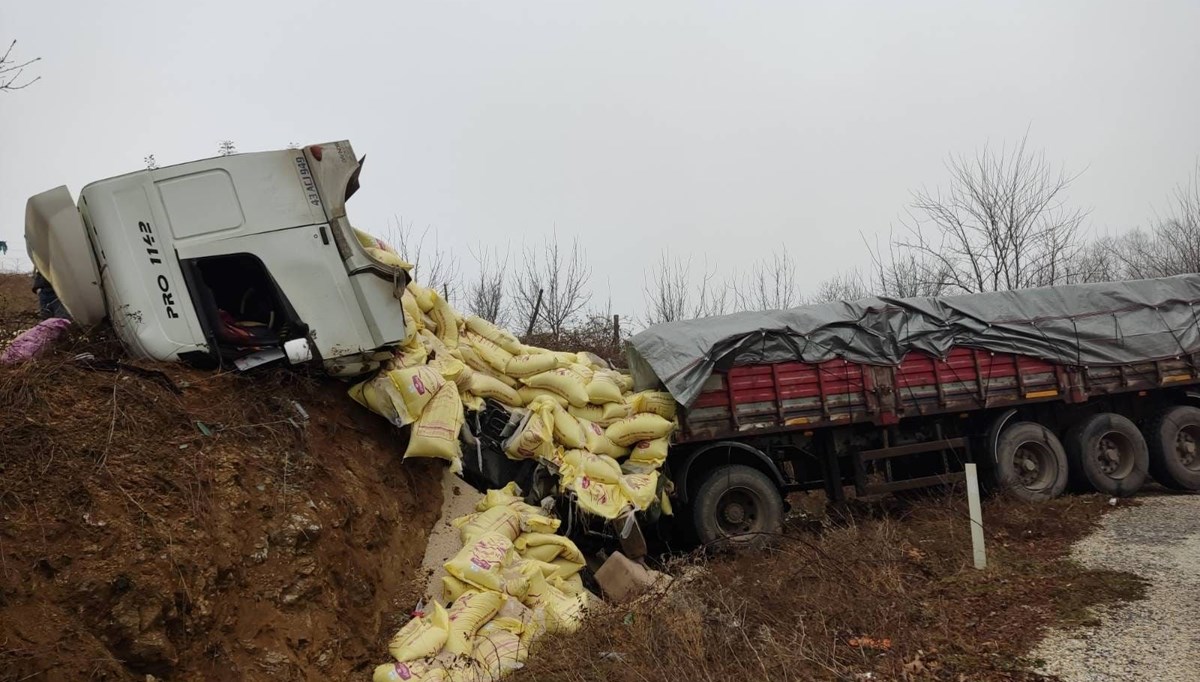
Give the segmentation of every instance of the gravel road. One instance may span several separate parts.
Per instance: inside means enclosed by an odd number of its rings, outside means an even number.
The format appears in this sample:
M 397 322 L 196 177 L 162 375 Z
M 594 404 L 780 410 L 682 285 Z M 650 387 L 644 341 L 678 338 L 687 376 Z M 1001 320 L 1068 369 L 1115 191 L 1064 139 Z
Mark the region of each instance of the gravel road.
M 1047 662 L 1041 672 L 1060 676 L 1065 682 L 1097 682 L 1140 680 L 1193 682 L 1200 677 L 1200 495 L 1166 495 L 1139 497 L 1141 505 L 1115 511 L 1105 517 L 1102 528 L 1073 546 L 1072 556 L 1087 567 L 1127 571 L 1150 580 L 1146 599 L 1104 609 L 1099 626 L 1052 632 L 1031 655 Z

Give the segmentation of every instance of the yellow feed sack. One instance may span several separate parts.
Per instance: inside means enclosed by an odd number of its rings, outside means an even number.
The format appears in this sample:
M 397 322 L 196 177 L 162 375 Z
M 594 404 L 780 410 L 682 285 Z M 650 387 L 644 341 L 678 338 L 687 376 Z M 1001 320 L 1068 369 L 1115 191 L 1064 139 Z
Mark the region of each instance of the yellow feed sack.
M 553 432 L 553 426 L 552 421 L 542 414 L 537 412 L 530 412 L 523 425 L 505 442 L 504 449 L 507 456 L 511 459 L 517 460 L 541 458 L 546 459 L 552 458 L 554 453 Z
M 413 425 L 404 458 L 415 457 L 428 457 L 441 458 L 460 466 L 461 452 L 458 437 L 464 416 L 462 403 L 456 388 L 452 383 L 442 386 Z
M 399 662 L 384 664 L 376 667 L 373 673 L 372 682 L 452 682 L 450 675 L 444 668 L 421 661 L 415 661 L 410 663 L 403 663 Z
M 429 311 L 429 315 L 437 327 L 436 332 L 437 337 L 449 348 L 456 348 L 459 344 L 459 319 L 457 315 L 447 302 L 438 297 L 435 301 L 433 308 Z
M 419 336 L 415 336 L 393 350 L 393 358 L 389 362 L 388 370 L 410 368 L 424 365 L 428 360 L 429 354 L 428 350 L 421 341 Z
M 586 591 L 570 595 L 566 594 L 551 585 L 550 590 L 553 596 L 548 596 L 545 600 L 545 625 L 548 633 L 574 633 L 582 624 L 585 613 L 591 602 L 591 595 Z
M 539 397 L 544 396 L 552 399 L 562 407 L 567 408 L 569 404 L 566 398 L 554 392 L 542 389 L 523 386 L 517 389 L 517 393 L 521 399 L 523 404 L 529 404 Z
M 487 680 L 499 680 L 503 675 L 523 667 L 523 661 L 528 657 L 528 644 L 524 643 L 520 635 L 499 627 L 491 627 L 490 622 L 477 635 L 472 657 L 482 670 L 478 679 Z
M 585 590 L 580 574 L 577 573 L 565 578 L 556 577 L 550 580 L 551 585 L 568 595 L 579 594 Z
M 674 420 L 676 416 L 676 402 L 670 393 L 657 391 L 643 391 L 633 395 L 628 402 L 634 414 L 648 413 L 657 415 L 667 420 Z
M 486 493 L 483 499 L 478 502 L 476 506 L 476 511 L 485 511 L 488 509 L 499 506 L 506 506 L 515 503 L 523 502 L 520 488 L 514 480 L 500 489 L 489 489 Z
M 582 567 L 585 562 L 585 558 L 574 542 L 564 536 L 555 534 L 535 533 L 522 533 L 514 543 L 515 548 L 522 557 L 535 559 L 546 562 L 552 562 L 560 558 L 577 564 Z
M 546 515 L 541 508 L 519 502 L 508 505 L 521 516 L 521 528 L 523 532 L 548 533 L 555 533 L 561 524 L 560 520 L 552 518 Z
M 464 546 L 445 566 L 447 573 L 462 581 L 482 589 L 497 592 L 504 592 L 507 580 L 503 570 L 505 566 L 513 561 L 516 557 L 512 541 L 500 533 L 489 533 Z
M 498 533 L 506 537 L 510 540 L 515 540 L 521 533 L 521 516 L 517 511 L 508 506 L 496 506 L 483 511 L 453 519 L 450 524 L 460 530 L 460 538 L 464 545 L 469 544 L 483 535 L 490 533 Z
M 527 352 L 517 339 L 509 332 L 480 317 L 471 315 L 464 319 L 466 328 L 471 332 L 497 345 L 513 356 Z
M 570 365 L 578 362 L 578 355 L 575 353 L 559 351 L 548 351 L 552 354 L 559 358 L 560 363 L 564 365 Z
M 372 379 L 362 382 L 351 387 L 348 392 L 351 398 L 373 412 L 382 416 L 395 426 L 400 427 L 405 426 L 413 422 L 413 417 L 409 414 L 402 397 L 389 377 L 385 374 L 381 374 Z
M 565 476 L 586 476 L 592 479 L 608 483 L 617 483 L 622 474 L 620 466 L 613 458 L 579 449 L 566 450 L 563 457 L 564 462 L 563 467 Z
M 592 404 L 586 404 L 582 406 L 568 405 L 568 412 L 579 418 L 586 419 L 605 427 L 630 415 L 630 407 L 623 402 L 600 405 Z
M 628 374 L 617 372 L 619 373 L 614 373 L 614 377 L 621 389 L 623 394 L 633 391 L 634 383 L 632 376 Z
M 628 447 L 633 445 L 639 441 L 656 439 L 668 436 L 674 430 L 674 423 L 657 414 L 649 413 L 641 413 L 615 422 L 606 429 L 606 434 L 615 444 Z
M 461 353 L 459 349 L 452 350 L 443 343 L 430 329 L 422 328 L 419 332 L 419 339 L 422 345 L 426 350 L 429 357 L 442 357 L 448 355 L 461 358 Z
M 446 642 L 449 632 L 449 623 L 448 614 L 444 607 L 435 602 L 431 613 L 411 620 L 392 637 L 388 646 L 389 652 L 397 662 L 406 662 L 428 657 L 437 654 Z
M 566 368 L 569 369 L 580 377 L 583 381 L 585 385 L 590 382 L 594 374 L 592 368 L 584 364 L 576 363 Z
M 629 448 L 618 446 L 609 439 L 600 425 L 585 419 L 578 419 L 584 432 L 586 440 L 585 449 L 598 455 L 605 455 L 617 459 L 624 457 L 630 452 Z
M 504 370 L 507 375 L 518 378 L 522 378 L 559 368 L 558 358 L 550 354 L 521 354 L 512 356 Z
M 599 371 L 594 373 L 586 388 L 589 402 L 595 404 L 619 403 L 623 402 L 622 391 L 610 372 Z
M 648 473 L 629 473 L 621 476 L 618 483 L 623 493 L 627 497 L 637 510 L 642 511 L 647 509 L 655 502 L 657 495 L 658 472 Z
M 508 363 L 515 356 L 494 342 L 469 331 L 465 335 L 466 340 L 480 357 L 496 372 L 501 374 L 505 373 Z
M 587 394 L 585 385 L 579 375 L 569 369 L 561 368 L 538 374 L 522 379 L 526 385 L 547 390 L 557 394 L 566 399 L 570 405 L 581 407 L 587 404 Z
M 490 398 L 512 407 L 518 407 L 524 404 L 517 392 L 498 379 L 481 372 L 473 372 L 466 390 L 471 393 L 486 398 Z
M 410 318 L 416 326 L 412 331 L 415 333 L 420 331 L 423 327 L 423 312 L 420 308 L 411 290 L 407 287 L 401 295 L 400 299 L 405 316 L 405 321 L 407 325 Z
M 655 466 L 661 466 L 666 460 L 668 452 L 669 437 L 664 437 L 651 440 L 643 440 L 635 444 L 630 453 L 630 460 L 636 462 L 651 464 Z
M 443 599 L 449 602 L 453 602 L 462 594 L 466 591 L 475 589 L 474 587 L 450 575 L 446 575 L 441 578 Z
M 609 519 L 616 519 L 629 504 L 619 486 L 614 483 L 604 483 L 585 476 L 578 476 L 567 481 L 567 488 L 574 492 L 577 498 L 577 504 L 583 511 Z
M 401 395 L 405 407 L 410 415 L 416 417 L 422 414 L 428 404 L 436 393 L 445 383 L 441 374 L 434 368 L 422 365 L 417 367 L 408 368 L 390 371 L 388 375 Z
M 553 432 L 556 442 L 567 448 L 582 448 L 586 446 L 586 435 L 578 419 L 570 414 L 555 402 L 550 402 L 553 424 Z
M 414 282 L 410 282 L 406 288 L 412 293 L 419 308 L 423 313 L 427 313 L 432 310 L 437 301 L 440 297 L 435 290 L 419 285 Z
M 469 655 L 473 649 L 471 640 L 478 629 L 495 615 L 507 597 L 497 592 L 468 591 L 459 596 L 448 611 L 449 629 L 444 650 L 456 655 Z

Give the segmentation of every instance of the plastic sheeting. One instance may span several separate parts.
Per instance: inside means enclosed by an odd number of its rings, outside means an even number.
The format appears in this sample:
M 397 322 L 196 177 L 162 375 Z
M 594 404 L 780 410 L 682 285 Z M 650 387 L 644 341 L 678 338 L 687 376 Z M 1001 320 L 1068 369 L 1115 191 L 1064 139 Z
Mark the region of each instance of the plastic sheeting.
M 1167 278 L 1113 283 L 1087 284 L 944 297 L 901 299 L 879 298 L 805 306 L 787 310 L 743 313 L 654 325 L 632 337 L 628 356 L 638 390 L 664 385 L 681 405 L 691 405 L 714 370 L 739 365 L 792 361 L 819 362 L 839 357 L 864 364 L 895 365 L 911 350 L 942 358 L 952 346 L 961 346 L 1025 355 L 1068 365 L 1117 365 L 1179 356 L 1200 351 L 1200 324 L 1196 308 L 1200 301 L 1200 275 L 1191 274 Z

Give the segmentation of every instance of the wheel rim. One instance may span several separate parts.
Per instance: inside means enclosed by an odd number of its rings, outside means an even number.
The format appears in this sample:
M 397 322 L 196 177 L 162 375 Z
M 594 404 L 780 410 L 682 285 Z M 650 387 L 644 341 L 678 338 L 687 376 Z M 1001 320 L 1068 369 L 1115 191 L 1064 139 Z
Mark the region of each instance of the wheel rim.
M 1116 480 L 1123 479 L 1133 471 L 1134 461 L 1132 445 L 1127 437 L 1117 432 L 1108 432 L 1097 440 L 1090 453 L 1102 473 L 1109 478 Z
M 725 491 L 718 500 L 716 512 L 718 525 L 723 535 L 727 537 L 731 537 L 761 532 L 762 517 L 760 501 L 754 491 L 741 487 L 734 487 Z
M 1190 471 L 1200 471 L 1200 453 L 1198 453 L 1198 444 L 1200 444 L 1200 427 L 1194 426 L 1185 426 L 1180 429 L 1176 437 L 1175 450 L 1175 455 L 1182 466 Z
M 1014 453 L 1013 461 L 1018 485 L 1030 491 L 1042 491 L 1052 486 L 1057 474 L 1057 468 L 1055 458 L 1047 445 L 1036 441 L 1030 441 L 1021 444 Z

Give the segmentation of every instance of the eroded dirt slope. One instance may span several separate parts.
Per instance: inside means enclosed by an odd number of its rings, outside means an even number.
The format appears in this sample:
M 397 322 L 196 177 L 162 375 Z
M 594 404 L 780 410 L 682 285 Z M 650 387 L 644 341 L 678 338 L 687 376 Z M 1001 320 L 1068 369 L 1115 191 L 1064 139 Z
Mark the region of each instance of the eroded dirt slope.
M 341 384 L 278 369 L 245 376 L 125 362 L 116 343 L 99 332 L 80 333 L 34 364 L 0 369 L 0 680 L 147 679 L 344 679 L 367 674 L 384 650 L 384 642 L 424 591 L 421 557 L 441 503 L 441 461 L 399 462 L 404 444 L 386 423 L 348 400 Z M 0 333 L 7 340 L 16 329 L 35 323 L 33 294 L 21 295 L 22 281 L 0 281 Z M 86 351 L 96 360 L 74 360 Z

